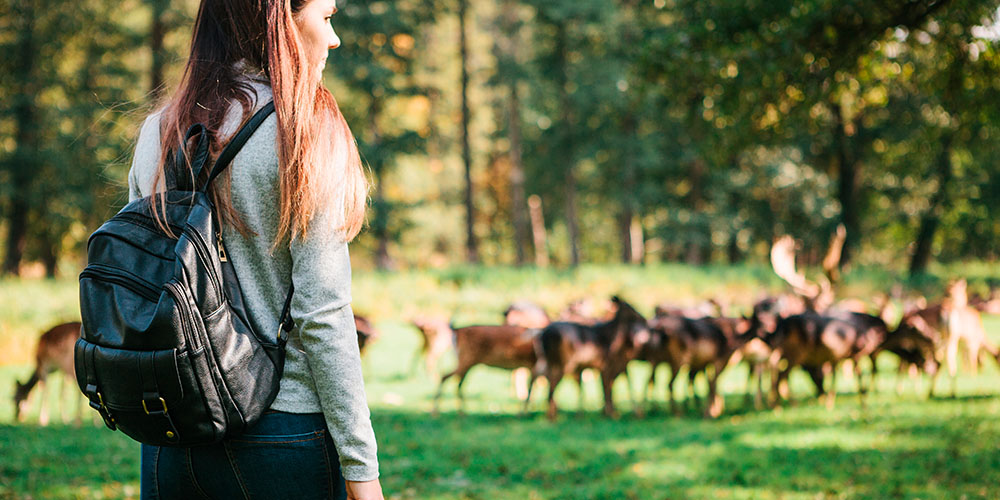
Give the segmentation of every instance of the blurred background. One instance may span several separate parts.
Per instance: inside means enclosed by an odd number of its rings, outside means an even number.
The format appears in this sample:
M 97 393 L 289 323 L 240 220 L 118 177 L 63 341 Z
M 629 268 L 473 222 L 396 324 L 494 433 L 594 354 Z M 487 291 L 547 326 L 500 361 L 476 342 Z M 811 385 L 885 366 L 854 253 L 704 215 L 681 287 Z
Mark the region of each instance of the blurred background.
M 429 417 L 439 373 L 419 369 L 421 338 L 413 320 L 428 315 L 458 324 L 500 324 L 506 306 L 523 298 L 554 314 L 572 301 L 621 294 L 648 318 L 659 303 L 693 307 L 711 298 L 737 316 L 762 297 L 790 291 L 770 268 L 769 251 L 776 237 L 794 235 L 798 265 L 813 277 L 839 223 L 847 228 L 836 298 L 858 299 L 871 309 L 877 296 L 891 297 L 900 312 L 907 301 L 941 302 L 949 279 L 969 278 L 969 295 L 1000 301 L 1000 0 L 376 0 L 340 0 L 333 24 L 343 42 L 327 62 L 325 79 L 349 121 L 373 181 L 368 226 L 352 245 L 354 309 L 371 319 L 381 334 L 363 359 L 388 498 L 990 498 L 1000 478 L 996 441 L 1000 438 L 1000 370 L 989 360 L 980 373 L 960 373 L 957 397 L 927 399 L 925 377 L 894 394 L 896 358 L 884 356 L 869 408 L 858 404 L 850 376 L 837 381 L 842 398 L 834 411 L 815 405 L 806 375 L 795 372 L 791 383 L 804 404 L 760 412 L 742 399 L 749 390 L 746 366 L 728 368 L 719 385 L 728 409 L 718 421 L 704 421 L 692 410 L 675 419 L 658 412 L 665 381 L 656 382 L 651 419 L 636 418 L 620 387 L 616 399 L 626 416 L 619 422 L 599 418 L 600 387 L 592 378 L 583 380 L 583 414 L 552 424 L 544 420 L 537 398 L 523 419 L 506 371 L 476 367 L 466 383 L 469 415 L 457 415 L 449 384 L 442 417 Z M 133 441 L 94 425 L 40 425 L 43 401 L 66 402 L 61 395 L 35 396 L 23 422 L 14 424 L 14 384 L 31 374 L 37 338 L 56 322 L 79 320 L 77 276 L 85 264 L 87 236 L 127 202 L 126 176 L 141 122 L 177 85 L 185 61 L 198 0 L 0 0 L 0 458 L 0 498 L 136 498 L 139 454 Z M 988 337 L 1000 344 L 1000 319 L 995 308 L 983 314 Z M 556 395 L 562 407 L 575 408 L 578 394 L 572 386 Z M 630 382 L 637 393 L 651 370 L 640 362 Z M 451 352 L 442 359 L 442 372 L 455 365 Z M 75 393 L 71 379 L 53 383 Z M 700 381 L 685 396 L 704 391 Z
M 347 115 L 375 182 L 368 228 L 351 252 L 358 268 L 404 269 L 482 263 L 487 265 L 684 262 L 690 264 L 764 262 L 774 236 L 789 232 L 804 241 L 806 263 L 817 261 L 834 227 L 842 221 L 849 232 L 843 263 L 886 266 L 907 273 L 920 273 L 936 262 L 996 259 L 1000 245 L 1000 180 L 1000 57 L 998 53 L 997 0 L 827 1 L 521 0 L 375 1 L 343 0 L 333 23 L 344 43 L 330 55 L 326 80 Z M 185 58 L 197 1 L 3 0 L 0 21 L 0 254 L 5 275 L 74 275 L 81 269 L 87 235 L 126 202 L 125 179 L 140 122 L 177 83 Z

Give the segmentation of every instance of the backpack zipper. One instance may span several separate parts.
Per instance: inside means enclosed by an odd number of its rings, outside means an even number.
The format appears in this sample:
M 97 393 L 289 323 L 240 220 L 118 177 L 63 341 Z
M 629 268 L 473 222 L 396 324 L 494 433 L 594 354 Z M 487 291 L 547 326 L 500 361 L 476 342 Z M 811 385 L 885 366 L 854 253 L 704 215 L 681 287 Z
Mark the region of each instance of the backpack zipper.
M 147 281 L 142 278 L 131 273 L 117 268 L 96 263 L 92 263 L 85 268 L 79 277 L 96 279 L 100 281 L 110 282 L 121 286 L 134 292 L 155 303 L 159 300 L 159 291 Z
M 167 282 L 164 286 L 167 291 L 174 299 L 184 317 L 181 322 L 181 329 L 184 336 L 191 344 L 193 353 L 201 351 L 202 343 L 200 338 L 196 332 L 190 331 L 187 321 L 202 321 L 200 314 L 196 315 L 192 314 L 191 308 L 187 300 L 187 296 L 184 292 L 182 287 L 175 279 Z

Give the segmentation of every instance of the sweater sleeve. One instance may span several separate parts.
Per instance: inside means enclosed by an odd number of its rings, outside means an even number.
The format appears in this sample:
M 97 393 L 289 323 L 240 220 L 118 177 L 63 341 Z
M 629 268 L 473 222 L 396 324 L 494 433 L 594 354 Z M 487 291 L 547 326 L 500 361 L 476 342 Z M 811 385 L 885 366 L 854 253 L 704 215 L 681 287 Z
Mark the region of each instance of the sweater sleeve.
M 356 329 L 351 305 L 351 270 L 347 244 L 332 222 L 331 210 L 325 210 L 312 220 L 307 236 L 296 238 L 290 245 L 292 260 L 292 279 L 295 288 L 291 307 L 292 317 L 296 321 L 303 350 L 311 371 L 320 404 L 339 455 L 342 472 L 346 480 L 367 481 L 378 477 L 377 449 L 364 387 Z
M 154 113 L 145 119 L 140 131 L 135 150 L 131 167 L 128 174 L 129 202 L 150 194 L 153 188 L 152 184 L 158 164 L 160 153 L 159 113 Z

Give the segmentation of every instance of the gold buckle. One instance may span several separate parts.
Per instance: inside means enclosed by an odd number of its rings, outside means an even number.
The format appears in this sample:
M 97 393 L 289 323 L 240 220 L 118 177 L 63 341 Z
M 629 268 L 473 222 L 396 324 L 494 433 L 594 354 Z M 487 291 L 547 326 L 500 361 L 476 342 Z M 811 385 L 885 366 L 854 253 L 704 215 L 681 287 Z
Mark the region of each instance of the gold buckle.
M 98 391 L 95 391 L 98 397 L 99 402 L 100 406 L 103 410 L 103 415 L 106 415 L 108 419 L 112 424 L 116 423 L 114 418 L 111 414 L 103 400 L 102 394 Z
M 167 405 L 165 401 L 162 397 L 158 398 L 161 403 L 162 407 L 162 411 L 165 415 L 167 412 Z M 146 400 L 142 399 L 142 405 L 145 412 L 149 416 L 150 412 L 147 407 Z

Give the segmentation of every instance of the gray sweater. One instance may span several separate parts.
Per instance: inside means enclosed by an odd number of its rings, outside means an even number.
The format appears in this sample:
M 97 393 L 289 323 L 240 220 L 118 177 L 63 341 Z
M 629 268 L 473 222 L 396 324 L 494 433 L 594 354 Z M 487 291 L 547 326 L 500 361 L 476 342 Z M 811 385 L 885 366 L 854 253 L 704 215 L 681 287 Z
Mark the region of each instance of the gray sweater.
M 346 480 L 367 481 L 378 477 L 376 443 L 364 389 L 356 331 L 351 308 L 351 272 L 347 243 L 338 231 L 333 208 L 316 214 L 309 227 L 308 236 L 270 251 L 277 232 L 279 193 L 276 115 L 272 114 L 253 135 L 230 165 L 232 203 L 256 236 L 244 237 L 228 224 L 223 229 L 224 246 L 238 276 L 253 326 L 258 332 L 274 337 L 278 329 L 278 321 L 290 280 L 295 286 L 290 314 L 297 325 L 288 338 L 286 362 L 278 396 L 270 408 L 291 413 L 323 413 L 340 457 L 341 470 Z M 160 154 L 159 113 L 154 113 L 146 119 L 141 129 L 128 179 L 130 201 L 150 194 Z M 267 80 L 250 76 L 250 82 L 257 94 L 256 107 L 261 107 L 273 98 Z M 222 132 L 224 137 L 234 134 L 242 118 L 240 105 L 234 104 L 227 115 Z

